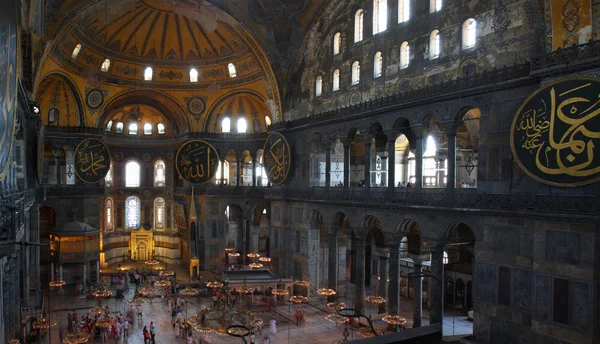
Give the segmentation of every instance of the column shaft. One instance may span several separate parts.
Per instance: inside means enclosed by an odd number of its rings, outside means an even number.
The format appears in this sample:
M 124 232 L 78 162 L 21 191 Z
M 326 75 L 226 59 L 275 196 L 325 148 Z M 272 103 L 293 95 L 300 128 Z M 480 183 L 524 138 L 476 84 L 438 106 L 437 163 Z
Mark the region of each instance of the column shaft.
M 350 185 L 350 160 L 351 156 L 350 151 L 350 144 L 348 143 L 349 144 L 344 144 L 344 172 L 343 170 L 344 176 L 344 187 L 346 190 L 349 189 Z
M 236 163 L 236 186 L 241 186 L 241 179 L 242 181 L 241 174 L 241 160 L 237 160 Z
M 391 314 L 400 314 L 400 278 L 399 261 L 399 257 L 400 243 L 391 243 L 390 246 L 389 273 L 390 281 L 389 285 L 389 289 L 388 312 Z
M 331 147 L 327 147 L 329 148 L 326 148 L 326 156 L 325 154 L 326 159 L 325 182 L 325 188 L 328 189 L 330 188 L 331 180 Z
M 337 288 L 338 274 L 337 276 L 338 254 L 338 244 L 337 227 L 332 227 L 334 228 L 330 228 L 330 232 L 328 236 L 328 242 L 329 246 L 328 251 L 328 288 L 334 289 L 338 292 Z M 334 301 L 335 297 L 330 297 L 330 301 Z
M 396 165 L 395 158 L 395 142 L 390 142 L 392 143 L 388 143 L 388 190 L 393 191 L 396 186 L 395 179 L 395 169 Z
M 371 150 L 372 144 L 370 139 L 365 140 L 365 151 L 364 172 L 364 184 L 366 189 L 369 190 L 371 185 Z
M 430 281 L 430 291 L 429 299 L 431 300 L 430 317 L 430 324 L 442 323 L 443 313 L 443 285 L 442 281 L 444 281 L 443 272 L 443 247 L 433 247 L 433 244 L 431 247 L 431 273 L 432 277 Z
M 414 261 L 414 274 L 419 277 L 413 277 L 414 285 L 413 283 L 414 288 L 413 301 L 414 306 L 413 311 L 413 328 L 421 327 L 422 311 L 422 277 L 420 277 L 422 273 L 422 268 L 421 261 Z
M 379 262 L 379 295 L 387 300 L 388 298 L 388 278 L 389 260 L 387 255 L 381 255 Z M 379 305 L 379 313 L 385 313 L 386 311 L 387 305 L 384 303 Z
M 423 180 L 423 137 L 417 137 L 415 141 L 416 148 L 415 167 L 415 189 L 421 189 Z
M 366 240 L 363 238 L 359 238 L 355 238 L 356 242 L 356 267 L 355 272 L 356 276 L 355 283 L 355 303 L 354 308 L 360 311 L 360 312 L 364 312 L 365 286 L 365 278 Z
M 252 171 L 252 186 L 255 187 L 257 186 L 257 181 L 256 164 L 256 160 L 253 160 L 252 165 L 253 166 Z
M 447 157 L 448 163 L 447 165 L 448 169 L 446 173 L 447 178 L 447 182 L 446 189 L 450 190 L 454 189 L 456 184 L 455 176 L 456 166 L 456 133 L 448 133 L 448 150 Z

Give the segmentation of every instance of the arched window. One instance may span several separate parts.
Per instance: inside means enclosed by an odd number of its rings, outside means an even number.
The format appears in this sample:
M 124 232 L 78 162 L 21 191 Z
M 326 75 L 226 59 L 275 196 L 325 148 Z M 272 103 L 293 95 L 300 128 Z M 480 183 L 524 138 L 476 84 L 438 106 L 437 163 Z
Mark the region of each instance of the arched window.
M 224 133 L 230 133 L 231 129 L 231 121 L 229 117 L 225 117 L 222 121 L 221 126 L 221 132 Z
M 429 46 L 430 59 L 435 59 L 439 57 L 440 55 L 440 37 L 439 30 L 435 29 L 431 32 L 430 37 L 430 48 Z
M 377 78 L 381 76 L 382 74 L 382 54 L 381 52 L 377 52 L 374 57 L 374 78 Z
M 198 72 L 195 68 L 191 68 L 189 72 L 189 81 L 192 82 L 198 82 Z
M 271 121 L 270 117 L 269 116 L 265 116 L 265 122 L 267 126 L 270 126 L 272 122 Z
M 430 0 L 430 13 L 432 13 L 440 11 L 442 8 L 442 0 Z
M 57 108 L 53 107 L 48 110 L 48 122 L 51 124 L 55 123 L 59 123 L 60 113 L 60 112 Z
M 387 0 L 373 0 L 373 35 L 383 32 L 387 29 Z
M 105 177 L 105 186 L 108 187 L 112 187 L 113 179 L 113 168 L 114 164 L 112 163 L 111 163 L 108 171 Z
M 360 63 L 357 61 L 355 61 L 352 66 L 352 85 L 356 85 L 359 84 L 360 80 Z
M 116 133 L 122 133 L 124 128 L 124 126 L 123 122 L 118 122 L 116 126 Z
M 106 231 L 110 231 L 114 229 L 114 214 L 113 201 L 110 197 L 106 199 L 105 208 L 105 229 Z
M 437 144 L 433 136 L 429 135 L 426 140 L 426 148 L 423 154 L 422 162 L 423 173 L 422 171 L 423 179 L 423 187 L 435 187 L 437 183 L 436 177 L 438 172 L 437 167 Z
M 407 22 L 410 18 L 410 1 L 413 1 L 411 0 L 399 0 L 398 3 L 398 23 Z
M 137 135 L 138 131 L 138 127 L 137 123 L 131 123 L 128 128 L 128 131 L 129 135 Z
M 74 48 L 71 56 L 73 60 L 74 59 L 78 59 L 77 58 L 82 48 L 81 44 L 77 44 Z
M 166 177 L 165 168 L 165 162 L 162 160 L 157 160 L 154 165 L 154 186 L 157 187 L 161 187 L 165 186 Z
M 135 161 L 131 161 L 126 164 L 125 173 L 125 186 L 128 187 L 139 187 L 141 178 L 140 176 L 141 168 L 139 163 Z
M 236 69 L 235 65 L 233 63 L 229 63 L 228 65 L 228 69 L 230 77 L 231 78 L 235 78 L 237 76 Z
M 144 80 L 149 81 L 151 81 L 153 77 L 153 71 L 152 67 L 146 67 L 144 71 Z
M 400 57 L 400 68 L 403 69 L 408 67 L 409 66 L 410 58 L 410 49 L 409 44 L 406 40 L 405 42 L 403 42 L 401 46 Z
M 468 18 L 463 24 L 462 32 L 463 32 L 462 38 L 463 48 L 464 49 L 466 49 L 474 47 L 476 43 L 476 21 L 472 18 Z
M 219 160 L 217 171 L 215 175 L 215 183 L 217 184 L 221 184 L 221 181 L 224 180 L 224 185 L 228 185 L 229 173 L 229 162 L 225 160 L 224 162 L 220 161 Z
M 160 123 L 158 123 L 157 126 L 157 130 L 159 135 L 165 134 L 165 128 L 164 124 Z
M 447 251 L 444 251 L 443 254 L 443 264 L 447 264 L 449 263 L 449 259 Z
M 154 228 L 157 229 L 164 229 L 165 227 L 165 201 L 164 199 L 159 197 L 155 199 L 154 204 Z
M 240 133 L 246 133 L 247 131 L 247 123 L 246 119 L 242 117 L 237 120 L 237 132 Z
M 340 73 L 339 69 L 335 69 L 333 73 L 333 85 L 332 90 L 334 91 L 338 91 L 340 88 Z
M 143 128 L 144 134 L 145 135 L 152 135 L 152 124 L 150 123 L 145 123 Z
M 341 41 L 341 34 L 342 33 L 338 32 L 334 35 L 333 42 L 333 55 L 337 55 L 340 53 Z
M 315 84 L 315 96 L 317 97 L 321 96 L 322 92 L 322 77 L 323 76 L 319 75 L 316 77 Z
M 113 123 L 113 122 L 114 121 L 110 120 L 107 125 L 106 130 L 107 131 L 111 131 Z
M 139 229 L 140 225 L 140 212 L 141 208 L 140 199 L 135 196 L 131 196 L 126 199 L 126 225 L 127 229 Z
M 360 8 L 355 14 L 355 21 L 354 38 L 354 42 L 356 43 L 362 41 L 363 37 L 363 23 L 364 11 Z
M 101 71 L 104 72 L 108 72 L 108 71 L 110 67 L 111 63 L 110 59 L 105 59 L 101 66 Z

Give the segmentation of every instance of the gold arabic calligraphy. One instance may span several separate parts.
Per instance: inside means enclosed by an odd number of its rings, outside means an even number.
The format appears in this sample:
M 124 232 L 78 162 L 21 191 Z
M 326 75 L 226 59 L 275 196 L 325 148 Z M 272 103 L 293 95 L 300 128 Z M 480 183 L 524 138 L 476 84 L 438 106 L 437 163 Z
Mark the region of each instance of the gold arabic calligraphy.
M 546 96 L 534 102 L 535 97 L 530 98 L 530 102 L 522 107 L 523 111 L 518 116 L 513 125 L 513 150 L 522 164 L 532 166 L 523 160 L 534 159 L 535 167 L 543 174 L 553 176 L 565 175 L 580 179 L 595 176 L 600 172 L 600 164 L 594 162 L 595 154 L 595 145 L 594 141 L 600 138 L 600 131 L 594 130 L 599 128 L 600 100 L 600 83 L 588 80 L 576 82 L 571 80 L 567 89 L 558 84 L 549 86 L 549 92 L 541 93 Z M 520 146 L 522 150 L 517 150 L 517 139 Z M 518 154 L 521 151 L 529 154 Z
M 215 172 L 213 166 L 215 162 L 216 152 L 210 145 L 204 142 L 190 142 L 182 146 L 178 154 L 178 169 L 183 178 L 191 182 L 202 183 L 210 180 Z
M 110 163 L 109 156 L 110 156 L 107 148 L 101 141 L 94 139 L 88 139 L 81 143 L 77 148 L 75 154 L 75 166 L 77 174 L 84 182 L 98 182 L 105 176 L 108 171 Z
M 265 164 L 267 168 L 268 177 L 271 182 L 275 184 L 279 184 L 283 182 L 287 176 L 289 169 L 290 159 L 289 148 L 287 143 L 281 134 L 277 133 L 271 135 L 267 140 L 267 154 L 265 158 Z

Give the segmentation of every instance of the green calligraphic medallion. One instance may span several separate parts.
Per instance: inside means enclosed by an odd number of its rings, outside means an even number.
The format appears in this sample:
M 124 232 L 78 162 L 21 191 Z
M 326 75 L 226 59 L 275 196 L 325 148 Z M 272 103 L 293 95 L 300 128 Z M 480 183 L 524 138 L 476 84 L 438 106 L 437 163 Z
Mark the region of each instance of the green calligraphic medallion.
M 7 16 L 0 16 L 0 180 L 3 180 L 7 172 L 10 163 L 14 139 L 14 135 L 16 120 L 15 114 L 17 89 L 17 74 L 18 70 L 17 61 L 17 37 L 16 16 L 9 15 Z M 2 10 L 10 14 L 12 9 L 10 4 Z
M 77 177 L 85 183 L 97 183 L 104 179 L 110 168 L 110 152 L 108 148 L 101 140 L 94 138 L 88 138 L 81 142 L 77 147 L 74 153 L 74 167 Z
M 600 180 L 600 79 L 584 77 L 575 77 L 561 80 L 544 86 L 528 97 L 518 110 L 512 124 L 510 141 L 513 155 L 519 166 L 531 177 L 546 184 L 562 187 L 572 187 L 586 185 Z
M 291 166 L 291 154 L 289 144 L 283 135 L 277 132 L 273 132 L 266 139 L 263 149 L 263 157 L 264 165 L 269 181 L 273 184 L 278 185 L 283 183 L 287 179 Z
M 187 181 L 196 184 L 203 184 L 209 182 L 213 178 L 217 171 L 219 159 L 218 153 L 214 147 L 207 142 L 200 140 L 195 140 L 184 143 L 178 150 L 175 161 L 177 170 L 180 176 Z

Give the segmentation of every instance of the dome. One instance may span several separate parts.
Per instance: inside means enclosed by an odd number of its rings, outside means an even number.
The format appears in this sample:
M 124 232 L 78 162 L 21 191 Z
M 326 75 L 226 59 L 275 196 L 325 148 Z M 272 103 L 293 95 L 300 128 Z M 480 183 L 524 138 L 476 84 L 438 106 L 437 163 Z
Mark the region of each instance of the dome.
M 222 123 L 225 118 L 229 119 L 230 125 L 230 132 L 234 133 L 238 131 L 237 124 L 240 119 L 244 119 L 247 125 L 246 130 L 247 133 L 265 132 L 268 124 L 271 120 L 270 111 L 265 101 L 259 95 L 247 92 L 239 92 L 223 98 L 214 106 L 208 117 L 205 131 L 218 133 L 222 132 Z

